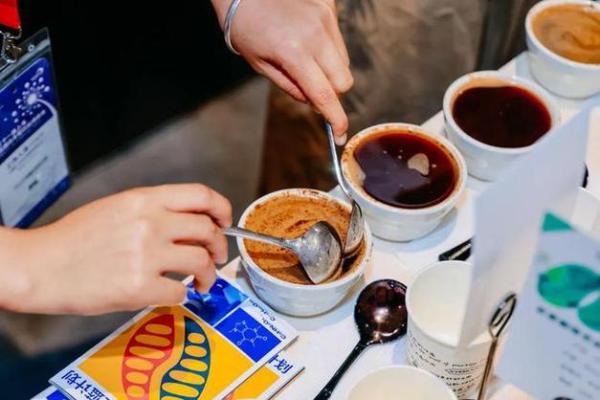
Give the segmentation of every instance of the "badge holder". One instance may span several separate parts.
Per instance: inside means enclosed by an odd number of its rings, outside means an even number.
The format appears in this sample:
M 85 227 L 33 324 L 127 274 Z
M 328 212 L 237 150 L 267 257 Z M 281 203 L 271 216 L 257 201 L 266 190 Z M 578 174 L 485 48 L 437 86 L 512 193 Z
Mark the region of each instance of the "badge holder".
M 17 43 L 21 35 L 20 25 L 17 29 L 0 28 L 0 34 L 2 41 L 0 49 L 0 225 L 21 228 L 28 227 L 52 204 L 70 187 L 70 177 L 62 135 L 57 94 L 52 64 L 50 41 L 47 30 L 39 31 L 27 40 Z

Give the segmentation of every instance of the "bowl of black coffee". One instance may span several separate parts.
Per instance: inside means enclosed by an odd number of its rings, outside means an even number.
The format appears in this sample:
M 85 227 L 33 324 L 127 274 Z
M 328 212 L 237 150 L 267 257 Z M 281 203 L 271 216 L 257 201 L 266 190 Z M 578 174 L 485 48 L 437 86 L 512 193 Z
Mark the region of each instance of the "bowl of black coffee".
M 374 126 L 361 131 L 349 141 L 342 155 L 342 171 L 354 198 L 362 207 L 368 222 L 374 234 L 385 239 L 397 241 L 411 240 L 429 234 L 453 207 L 464 189 L 466 173 L 466 167 L 463 159 L 457 149 L 445 138 L 428 132 L 419 126 L 401 123 L 388 123 Z
M 505 167 L 521 155 L 530 150 L 533 145 L 559 123 L 559 114 L 549 95 L 535 83 L 518 77 L 512 77 L 496 71 L 480 71 L 463 76 L 454 82 L 447 90 L 444 99 L 444 114 L 448 138 L 456 145 L 465 158 L 469 174 L 482 180 L 495 180 Z

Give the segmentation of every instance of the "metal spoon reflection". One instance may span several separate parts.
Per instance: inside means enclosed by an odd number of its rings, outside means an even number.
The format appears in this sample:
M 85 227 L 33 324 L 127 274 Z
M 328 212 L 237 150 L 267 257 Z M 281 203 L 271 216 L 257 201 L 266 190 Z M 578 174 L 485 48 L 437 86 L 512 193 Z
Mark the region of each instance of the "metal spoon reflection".
M 321 283 L 331 277 L 337 269 L 341 266 L 342 258 L 342 246 L 341 241 L 335 229 L 328 222 L 320 221 L 315 224 L 302 235 L 294 239 L 284 239 L 271 236 L 236 227 L 225 228 L 223 232 L 225 235 L 245 238 L 262 242 L 285 248 L 293 252 L 298 258 L 309 279 L 316 284 Z
M 396 280 L 386 279 L 372 282 L 363 289 L 358 297 L 354 312 L 355 321 L 360 334 L 360 340 L 346 359 L 314 400 L 320 400 L 329 399 L 343 375 L 362 352 L 370 345 L 384 343 L 397 339 L 406 333 L 408 316 L 405 302 L 406 286 Z

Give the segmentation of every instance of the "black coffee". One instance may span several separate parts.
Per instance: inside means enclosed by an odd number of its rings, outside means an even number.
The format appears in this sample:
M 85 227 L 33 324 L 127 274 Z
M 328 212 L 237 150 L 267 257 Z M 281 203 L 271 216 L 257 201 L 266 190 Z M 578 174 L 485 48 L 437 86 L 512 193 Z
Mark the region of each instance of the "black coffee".
M 357 147 L 354 152 L 354 156 L 365 175 L 363 187 L 366 192 L 377 200 L 390 205 L 403 208 L 421 208 L 430 206 L 440 203 L 452 193 L 458 180 L 458 167 L 453 157 L 439 143 L 423 135 L 403 130 L 390 130 L 364 139 Z
M 499 87 L 473 87 L 459 94 L 454 103 L 452 112 L 454 119 L 458 125 L 465 133 L 481 142 L 498 147 L 513 148 L 525 147 L 534 143 L 551 129 L 551 117 L 546 107 L 538 97 L 526 90 L 516 86 L 501 86 Z

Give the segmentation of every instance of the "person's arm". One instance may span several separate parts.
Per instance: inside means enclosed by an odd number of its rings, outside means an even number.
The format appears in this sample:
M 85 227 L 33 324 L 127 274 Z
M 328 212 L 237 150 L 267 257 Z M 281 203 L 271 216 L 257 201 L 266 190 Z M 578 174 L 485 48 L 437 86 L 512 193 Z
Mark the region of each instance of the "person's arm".
M 338 26 L 335 0 L 242 0 L 233 21 L 231 35 L 233 47 L 244 57 L 255 70 L 267 77 L 297 100 L 311 103 L 332 125 L 339 144 L 343 143 L 348 125 L 347 117 L 337 96 L 350 89 L 353 84 L 353 78 L 350 71 L 348 53 Z M 211 0 L 222 27 L 228 9 L 232 0 Z
M 185 286 L 180 282 L 164 276 L 171 272 L 195 276 L 200 290 L 205 291 L 213 284 L 216 276 L 215 264 L 227 261 L 227 242 L 220 229 L 231 224 L 231 206 L 225 198 L 207 187 L 197 184 L 181 184 L 129 190 L 91 203 L 78 209 L 56 222 L 41 228 L 26 230 L 0 228 L 0 308 L 21 312 L 82 314 L 87 315 L 115 311 L 139 309 L 149 305 L 168 305 L 180 303 L 185 298 Z

